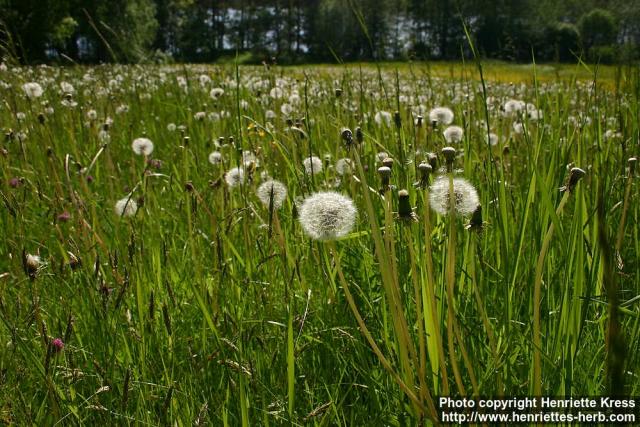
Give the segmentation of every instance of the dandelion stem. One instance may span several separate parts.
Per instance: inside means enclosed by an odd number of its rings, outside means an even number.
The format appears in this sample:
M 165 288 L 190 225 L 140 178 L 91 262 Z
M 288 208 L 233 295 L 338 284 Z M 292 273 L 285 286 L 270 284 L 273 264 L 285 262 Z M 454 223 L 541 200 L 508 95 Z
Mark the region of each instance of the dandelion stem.
M 335 261 L 337 273 L 339 278 L 349 306 L 356 319 L 360 329 L 382 365 L 391 375 L 394 380 L 415 406 L 417 406 L 422 413 L 427 412 L 427 409 L 414 392 L 403 380 L 393 368 L 376 343 L 366 325 L 359 311 L 351 293 L 347 282 L 342 271 L 339 258 L 333 242 L 328 243 L 330 252 Z M 428 415 L 432 421 L 437 422 L 438 418 L 436 409 L 430 394 L 427 390 L 427 397 Z
M 418 332 L 419 358 L 418 377 L 420 384 L 420 390 L 422 401 L 426 398 L 425 394 L 427 389 L 425 381 L 426 371 L 426 353 L 424 324 L 422 296 L 420 286 L 418 282 L 418 275 L 414 245 L 411 230 L 409 229 L 405 236 L 410 258 L 410 268 L 413 286 L 414 288 L 414 295 L 416 307 L 416 320 Z
M 423 214 L 424 228 L 425 250 L 427 277 L 427 282 L 422 291 L 430 311 L 428 315 L 425 307 L 425 324 L 427 333 L 435 343 L 438 353 L 437 355 L 429 353 L 433 371 L 440 369 L 442 381 L 442 395 L 449 395 L 448 375 L 445 361 L 445 357 L 441 331 L 435 293 L 435 284 L 431 242 L 431 222 L 429 208 L 429 196 L 428 189 L 424 192 Z M 433 347 L 429 345 L 430 349 Z
M 455 354 L 454 341 L 456 327 L 455 323 L 454 302 L 455 270 L 455 258 L 456 236 L 455 218 L 456 214 L 455 209 L 455 197 L 453 179 L 453 173 L 449 172 L 449 230 L 448 239 L 447 258 L 445 276 L 447 291 L 447 338 L 449 355 L 456 384 L 461 395 L 465 396 L 466 392 L 463 384 L 459 367 Z
M 632 173 L 633 169 L 631 167 L 628 175 L 625 188 L 623 208 L 620 222 L 617 233 L 615 245 L 616 255 L 620 252 L 624 238 L 624 234 L 627 214 L 629 206 L 630 195 L 631 193 L 633 175 Z

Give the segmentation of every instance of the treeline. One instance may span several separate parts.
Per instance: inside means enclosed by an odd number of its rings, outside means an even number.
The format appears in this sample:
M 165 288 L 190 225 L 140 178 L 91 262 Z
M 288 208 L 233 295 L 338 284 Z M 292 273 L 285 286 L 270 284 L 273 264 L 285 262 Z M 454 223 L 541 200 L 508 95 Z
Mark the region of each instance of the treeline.
M 268 58 L 283 63 L 346 61 L 380 59 L 459 59 L 470 54 L 464 28 L 468 29 L 478 50 L 487 58 L 527 61 L 534 55 L 537 61 L 575 61 L 578 57 L 590 61 L 610 62 L 634 60 L 640 56 L 640 0 L 262 0 L 0 0 L 0 47 L 6 60 L 13 58 L 25 63 L 52 62 L 98 63 L 105 62 L 210 62 L 234 58 L 237 52 L 243 62 L 260 62 Z

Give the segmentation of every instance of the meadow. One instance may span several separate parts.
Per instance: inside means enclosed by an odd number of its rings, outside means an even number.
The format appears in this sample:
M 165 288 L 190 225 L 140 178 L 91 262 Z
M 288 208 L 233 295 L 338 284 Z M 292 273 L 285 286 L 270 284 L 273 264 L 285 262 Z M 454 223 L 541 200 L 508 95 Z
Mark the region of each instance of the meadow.
M 0 423 L 23 425 L 242 425 L 395 426 L 437 423 L 436 396 L 579 396 L 640 394 L 640 251 L 637 159 L 640 133 L 640 74 L 634 67 L 477 65 L 461 64 L 364 65 L 287 67 L 184 66 L 0 67 L 0 197 Z

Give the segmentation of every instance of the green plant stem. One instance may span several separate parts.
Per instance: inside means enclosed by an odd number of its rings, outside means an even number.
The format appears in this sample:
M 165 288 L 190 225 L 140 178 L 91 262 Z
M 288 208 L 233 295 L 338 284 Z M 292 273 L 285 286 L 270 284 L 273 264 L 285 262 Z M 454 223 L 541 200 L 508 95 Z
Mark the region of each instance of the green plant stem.
M 554 222 L 551 223 L 544 237 L 543 242 L 537 261 L 536 266 L 534 286 L 533 307 L 533 351 L 534 355 L 533 376 L 533 396 L 541 396 L 542 387 L 541 366 L 541 352 L 542 346 L 540 320 L 541 290 L 544 262 L 555 228 Z M 556 217 L 561 214 L 565 205 L 569 198 L 570 192 L 566 190 L 556 211 Z
M 431 224 L 428 189 L 424 192 L 423 216 L 425 247 L 425 252 L 427 275 L 427 284 L 422 288 L 423 295 L 426 301 L 425 310 L 428 304 L 431 313 L 425 313 L 426 330 L 430 338 L 434 340 L 436 344 L 438 355 L 430 354 L 430 359 L 434 370 L 440 369 L 442 384 L 442 395 L 449 395 L 449 389 L 448 376 L 442 339 L 442 335 L 440 325 L 440 318 L 438 314 L 436 297 L 434 292 L 435 286 L 434 271 L 432 255 L 431 236 Z M 428 320 L 432 321 L 429 324 Z
M 448 239 L 447 258 L 445 274 L 447 293 L 447 339 L 449 355 L 456 384 L 459 392 L 462 396 L 466 396 L 466 391 L 462 379 L 455 351 L 454 340 L 456 333 L 454 306 L 455 266 L 456 259 L 455 257 L 456 237 L 455 216 L 455 197 L 453 179 L 453 174 L 449 172 L 449 230 Z
M 390 374 L 394 380 L 412 402 L 435 423 L 437 423 L 438 418 L 436 409 L 430 394 L 427 390 L 427 409 L 411 388 L 410 389 L 397 372 L 393 368 L 376 343 L 366 325 L 359 311 L 351 293 L 347 282 L 342 271 L 339 258 L 334 243 L 330 241 L 328 244 L 329 250 L 335 262 L 337 273 L 347 300 L 349 306 L 357 322 L 362 333 L 382 365 Z

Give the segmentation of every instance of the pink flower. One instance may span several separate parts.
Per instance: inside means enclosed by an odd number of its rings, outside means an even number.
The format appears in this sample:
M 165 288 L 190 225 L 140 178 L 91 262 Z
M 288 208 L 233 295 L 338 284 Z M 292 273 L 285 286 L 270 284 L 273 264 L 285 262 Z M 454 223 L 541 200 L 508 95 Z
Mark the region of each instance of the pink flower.
M 71 214 L 67 211 L 63 211 L 65 212 L 60 213 L 57 217 L 58 222 L 66 222 L 70 220 L 71 218 Z
M 63 350 L 65 344 L 64 343 L 61 338 L 56 338 L 51 341 L 51 345 L 54 352 L 57 353 Z

